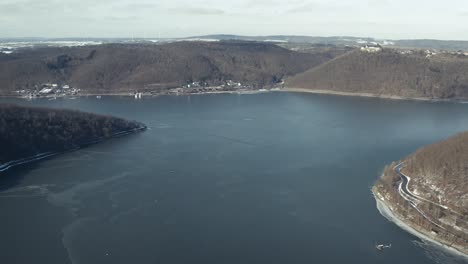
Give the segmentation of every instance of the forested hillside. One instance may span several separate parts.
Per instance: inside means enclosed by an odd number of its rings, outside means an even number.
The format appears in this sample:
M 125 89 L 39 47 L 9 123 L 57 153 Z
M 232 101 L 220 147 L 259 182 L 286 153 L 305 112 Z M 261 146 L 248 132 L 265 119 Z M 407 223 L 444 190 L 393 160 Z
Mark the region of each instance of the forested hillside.
M 468 98 L 468 57 L 463 55 L 458 56 L 447 54 L 428 55 L 425 51 L 409 52 L 384 48 L 381 52 L 369 52 L 358 50 L 353 51 L 307 71 L 290 78 L 286 82 L 286 86 L 292 88 L 301 88 L 313 90 L 324 90 L 348 93 L 366 93 L 378 96 L 391 96 L 451 99 Z
M 74 87 L 81 89 L 84 93 L 91 92 L 107 93 L 140 90 L 155 90 L 164 88 L 177 87 L 193 82 L 202 82 L 208 85 L 215 85 L 222 81 L 231 80 L 258 88 L 277 83 L 286 76 L 294 75 L 321 64 L 335 57 L 338 52 L 322 51 L 302 53 L 282 48 L 274 44 L 266 43 L 234 41 L 223 41 L 219 42 L 178 42 L 162 44 L 111 44 L 81 47 L 24 49 L 12 54 L 0 54 L 0 94 L 14 94 L 13 90 L 30 89 L 43 83 L 56 83 L 69 84 Z
M 75 148 L 115 136 L 121 134 L 135 132 L 146 128 L 143 124 L 118 118 L 74 111 L 34 107 L 26 107 L 14 105 L 8 105 L 0 104 L 0 164 L 13 160 L 29 157 L 38 154 L 46 152 L 64 151 Z
M 405 159 L 405 166 L 402 171 L 410 175 L 414 175 L 415 186 L 420 186 L 420 192 L 424 192 L 428 194 L 428 198 L 438 202 L 443 202 L 460 211 L 465 211 L 468 217 L 468 132 L 465 132 L 438 143 L 433 144 L 420 149 L 412 155 Z
M 374 186 L 373 190 L 377 197 L 387 204 L 396 215 L 417 230 L 444 243 L 455 247 L 464 252 L 468 252 L 468 131 L 452 137 L 448 139 L 422 148 L 402 160 L 400 164 L 395 162 L 386 167 L 381 177 Z M 401 168 L 401 175 L 398 169 Z

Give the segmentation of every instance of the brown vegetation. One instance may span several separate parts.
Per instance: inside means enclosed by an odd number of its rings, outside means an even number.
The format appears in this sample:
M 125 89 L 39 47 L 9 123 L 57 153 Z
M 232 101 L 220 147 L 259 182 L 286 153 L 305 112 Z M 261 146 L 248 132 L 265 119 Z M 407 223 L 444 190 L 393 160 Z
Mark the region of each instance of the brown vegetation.
M 452 207 L 464 211 L 468 215 L 468 132 L 464 132 L 445 140 L 422 148 L 418 150 L 412 155 L 405 159 L 405 166 L 402 171 L 409 175 L 414 175 L 415 184 L 431 195 L 427 198 L 435 201 L 439 201 L 439 195 L 442 202 L 447 203 Z
M 465 252 L 468 244 L 468 132 L 465 132 L 438 143 L 421 148 L 403 160 L 402 172 L 411 178 L 408 188 L 422 198 L 414 204 L 420 210 L 426 215 L 424 216 L 404 199 L 400 194 L 398 190 L 401 180 L 399 174 L 394 171 L 395 162 L 385 168 L 382 176 L 377 182 L 373 188 L 375 192 L 384 197 L 386 203 L 390 205 L 394 213 L 398 215 L 416 229 L 431 236 L 440 241 L 454 246 Z
M 49 152 L 62 151 L 72 149 L 104 139 L 109 138 L 119 133 L 127 131 L 136 131 L 144 128 L 143 124 L 136 122 L 127 121 L 123 119 L 80 112 L 78 111 L 8 105 L 0 104 L 0 164 L 12 160 L 24 158 L 44 152 Z
M 268 43 L 228 41 L 224 42 L 178 42 L 158 45 L 154 44 L 111 44 L 95 46 L 64 48 L 42 48 L 23 51 L 9 55 L 0 55 L 0 94 L 10 94 L 15 90 L 30 88 L 42 83 L 66 83 L 78 88 L 85 92 L 94 92 L 107 93 L 140 90 L 152 90 L 164 88 L 176 87 L 195 81 L 209 84 L 216 84 L 221 81 L 232 80 L 255 87 L 261 87 L 274 84 L 286 76 L 297 74 L 331 59 L 344 51 L 319 50 L 315 52 L 302 53 L 293 51 Z
M 315 90 L 325 90 L 349 93 L 366 93 L 381 96 L 390 96 L 436 98 L 452 99 L 457 98 L 468 98 L 468 58 L 461 56 L 439 55 L 427 57 L 423 51 L 415 52 L 411 54 L 404 54 L 399 50 L 385 49 L 380 52 L 372 53 L 355 50 L 314 68 L 290 78 L 286 82 L 286 86 L 292 88 L 301 88 Z

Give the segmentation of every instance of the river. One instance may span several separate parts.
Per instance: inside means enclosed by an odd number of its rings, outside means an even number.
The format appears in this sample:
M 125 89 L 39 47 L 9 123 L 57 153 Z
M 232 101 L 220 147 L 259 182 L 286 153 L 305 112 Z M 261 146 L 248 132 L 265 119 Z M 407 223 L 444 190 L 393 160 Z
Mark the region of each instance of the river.
M 386 165 L 411 153 L 420 147 L 468 129 L 468 104 L 422 102 L 278 92 L 246 95 L 227 94 L 184 96 L 165 96 L 138 100 L 122 97 L 87 98 L 47 100 L 0 99 L 0 102 L 68 108 L 117 116 L 144 122 L 150 130 L 16 167 L 0 174 L 0 249 L 0 263 L 206 263 L 358 263 L 362 264 L 387 263 L 464 263 L 463 261 L 419 240 L 380 215 L 370 189 Z M 381 252 L 375 249 L 375 243 L 392 243 L 392 248 Z

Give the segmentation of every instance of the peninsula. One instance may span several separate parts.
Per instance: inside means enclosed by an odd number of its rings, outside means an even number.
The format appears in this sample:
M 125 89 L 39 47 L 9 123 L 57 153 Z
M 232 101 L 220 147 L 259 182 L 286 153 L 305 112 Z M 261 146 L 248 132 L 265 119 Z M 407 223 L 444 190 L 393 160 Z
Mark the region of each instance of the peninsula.
M 398 162 L 394 162 L 384 168 L 383 174 L 373 187 L 372 190 L 377 202 L 378 207 L 382 214 L 410 232 L 426 240 L 432 240 L 468 256 L 468 167 L 466 162 L 468 158 L 468 132 L 464 132 L 441 142 L 421 148 L 411 155 Z
M 61 152 L 75 149 L 107 139 L 117 136 L 128 134 L 144 130 L 146 126 L 138 122 L 125 120 L 120 118 L 99 115 L 70 110 L 34 107 L 28 107 L 13 105 L 0 104 L 0 171 L 3 171 L 13 166 L 39 159 Z

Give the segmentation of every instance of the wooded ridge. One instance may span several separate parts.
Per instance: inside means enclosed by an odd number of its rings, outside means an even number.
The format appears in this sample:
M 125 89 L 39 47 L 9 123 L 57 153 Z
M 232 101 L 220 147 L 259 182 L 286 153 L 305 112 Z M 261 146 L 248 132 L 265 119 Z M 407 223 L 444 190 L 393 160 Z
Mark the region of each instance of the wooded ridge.
M 58 152 L 76 148 L 103 140 L 124 133 L 131 133 L 145 129 L 145 125 L 138 122 L 124 120 L 124 119 L 69 110 L 35 107 L 28 107 L 13 105 L 0 104 L 0 164 L 10 161 L 25 158 L 46 152 Z

